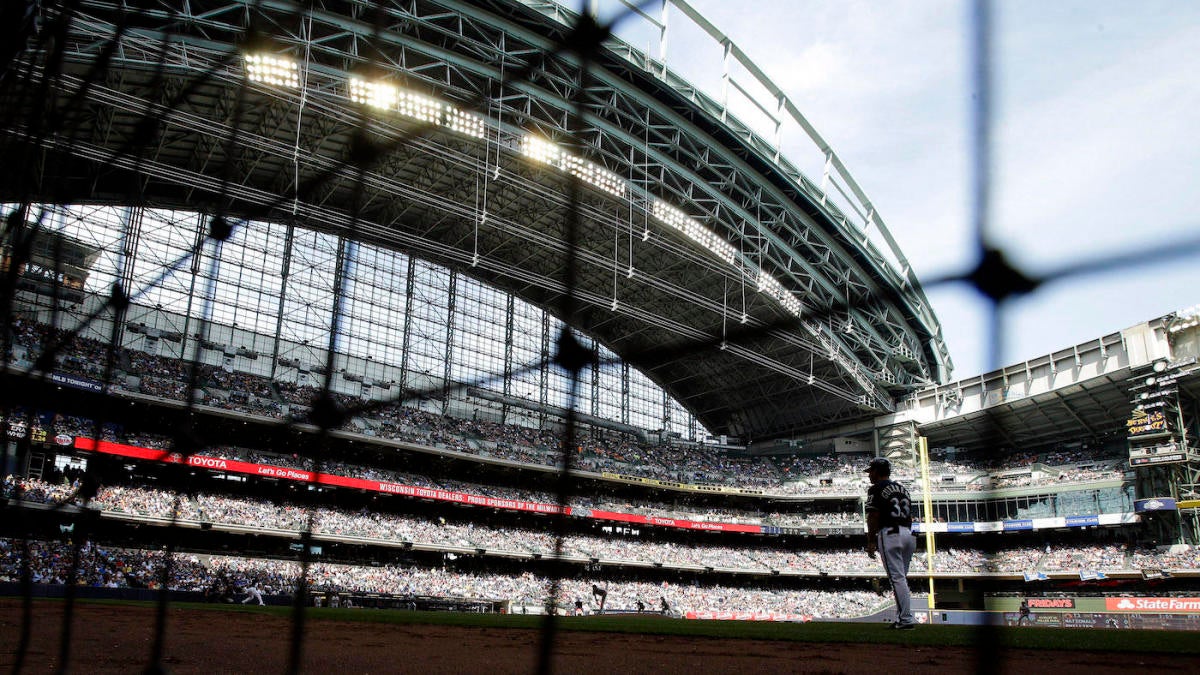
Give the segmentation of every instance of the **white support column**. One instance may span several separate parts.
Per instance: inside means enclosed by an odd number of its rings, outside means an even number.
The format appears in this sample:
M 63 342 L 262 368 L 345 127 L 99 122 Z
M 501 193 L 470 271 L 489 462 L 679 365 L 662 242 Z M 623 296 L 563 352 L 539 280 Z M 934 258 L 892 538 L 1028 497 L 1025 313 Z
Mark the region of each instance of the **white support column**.
M 826 160 L 824 166 L 821 184 L 821 201 L 822 205 L 826 205 L 827 196 L 829 188 L 830 176 L 832 168 L 832 151 L 830 150 L 825 153 Z
M 781 158 L 782 128 L 782 122 L 786 108 L 786 98 L 781 92 L 777 97 L 777 108 L 775 118 L 775 135 L 774 142 L 775 148 L 774 161 L 778 164 Z
M 668 23 L 669 11 L 669 0 L 662 0 L 659 56 L 662 70 L 659 77 L 665 78 L 667 73 Z
M 724 50 L 722 83 L 721 120 L 723 123 L 727 122 L 728 116 L 730 77 L 730 63 L 732 46 L 732 42 L 727 39 L 723 43 Z

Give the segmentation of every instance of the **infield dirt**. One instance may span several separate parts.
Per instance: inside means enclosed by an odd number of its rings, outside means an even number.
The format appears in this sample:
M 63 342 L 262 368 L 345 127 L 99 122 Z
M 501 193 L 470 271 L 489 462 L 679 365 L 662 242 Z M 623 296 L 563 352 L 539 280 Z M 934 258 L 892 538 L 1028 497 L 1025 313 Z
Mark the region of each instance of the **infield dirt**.
M 835 644 L 560 631 L 555 651 L 554 673 L 684 673 L 691 675 L 734 673 L 877 673 L 898 672 L 966 673 L 977 672 L 976 653 L 968 648 L 901 645 Z M 367 623 L 319 619 L 307 621 L 303 673 L 536 673 L 540 633 L 534 630 Z M 289 618 L 271 614 L 172 608 L 169 613 L 164 665 L 171 673 L 280 673 L 287 669 L 291 629 Z M 80 604 L 75 608 L 68 671 L 83 673 L 129 673 L 144 670 L 149 657 L 154 623 L 154 606 Z M 1096 653 L 1024 649 L 1003 651 L 1002 673 L 1054 672 L 1061 675 L 1167 671 L 1177 669 L 1187 657 L 1165 654 Z M 45 673 L 59 670 L 59 642 L 63 609 L 61 602 L 36 602 L 32 636 L 22 672 Z M 0 598 L 0 671 L 12 672 L 20 627 L 20 602 Z

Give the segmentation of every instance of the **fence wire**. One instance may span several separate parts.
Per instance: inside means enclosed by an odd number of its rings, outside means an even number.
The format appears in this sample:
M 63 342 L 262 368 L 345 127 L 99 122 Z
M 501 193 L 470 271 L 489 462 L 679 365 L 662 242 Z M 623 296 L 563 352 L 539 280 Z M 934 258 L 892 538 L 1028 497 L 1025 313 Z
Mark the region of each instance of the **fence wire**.
M 66 180 L 46 185 L 42 177 L 70 174 L 72 160 L 123 166 L 135 178 L 155 164 L 168 118 L 214 83 L 237 59 L 236 51 L 191 68 L 191 77 L 161 104 L 140 111 L 138 124 L 105 156 L 88 155 L 89 137 L 101 120 L 89 120 L 88 96 L 122 87 L 122 62 L 152 71 L 147 87 L 160 88 L 181 71 L 171 26 L 186 26 L 177 3 L 131 3 L 115 12 L 116 23 L 95 32 L 88 63 L 68 65 L 68 46 L 97 25 L 91 5 L 80 0 L 5 2 L 0 30 L 1 154 L 11 167 L 3 193 L 11 208 L 4 223 L 5 259 L 0 297 L 6 367 L 11 357 L 22 271 L 55 209 L 46 207 L 99 200 L 129 206 L 154 206 L 155 199 L 141 179 L 97 193 Z M 318 435 L 299 449 L 319 477 L 329 456 L 328 435 L 350 419 L 388 406 L 435 398 L 557 365 L 570 377 L 569 403 L 556 483 L 558 511 L 553 517 L 555 559 L 561 558 L 568 525 L 566 513 L 574 487 L 571 478 L 582 371 L 608 362 L 566 328 L 557 338 L 556 351 L 537 362 L 463 382 L 400 391 L 396 396 L 346 406 L 334 397 L 335 357 L 344 341 L 345 300 L 355 259 L 354 242 L 375 236 L 362 222 L 369 172 L 380 168 L 393 152 L 419 143 L 438 126 L 434 120 L 388 135 L 375 128 L 366 106 L 358 106 L 352 143 L 317 171 L 281 182 L 277 193 L 263 195 L 256 211 L 270 218 L 297 213 L 299 204 L 322 201 L 344 180 L 353 185 L 331 287 L 333 298 L 320 391 L 307 418 L 285 423 L 289 429 L 317 427 Z M 204 228 L 186 254 L 167 262 L 138 288 L 115 281 L 102 305 L 70 329 L 49 333 L 20 391 L 4 391 L 2 412 L 8 420 L 18 408 L 50 396 L 55 361 L 79 338 L 103 323 L 112 323 L 102 364 L 104 392 L 112 391 L 119 359 L 120 332 L 130 308 L 180 270 L 201 271 L 206 288 L 192 296 L 201 303 L 190 311 L 196 336 L 209 335 L 223 246 L 243 225 L 244 209 L 232 210 L 236 168 L 246 157 L 239 146 L 264 132 L 247 124 L 249 82 L 242 81 L 233 100 L 224 102 L 230 123 L 221 143 L 210 148 L 203 202 Z M 972 64 L 972 204 L 977 264 L 961 273 L 924 282 L 925 289 L 960 283 L 974 287 L 990 303 L 989 366 L 1000 366 L 1007 303 L 1061 279 L 1099 274 L 1112 275 L 1151 262 L 1200 254 L 1200 237 L 1154 249 L 1075 264 L 1037 275 L 1015 267 L 989 237 L 989 196 L 993 187 L 992 154 L 993 28 L 987 1 L 976 0 L 969 24 Z M 567 125 L 583 148 L 590 76 L 614 25 L 657 2 L 648 0 L 601 25 L 582 11 L 570 29 L 545 37 L 551 46 L 522 68 L 500 66 L 505 86 L 514 89 L 541 77 L 541 64 L 565 59 L 578 68 Z M 725 334 L 621 356 L 628 364 L 653 363 L 663 358 L 692 359 L 781 330 L 803 330 L 799 318 L 732 328 Z M 298 557 L 301 567 L 294 594 L 287 672 L 300 672 L 304 659 L 316 500 L 310 499 Z M 578 285 L 581 181 L 573 176 L 568 185 L 559 314 L 566 322 L 579 315 Z M 155 626 L 145 671 L 165 673 L 164 654 L 179 515 L 185 492 L 175 488 L 160 577 Z M 78 576 L 86 562 L 80 553 L 97 526 L 93 519 L 72 515 L 71 560 L 66 586 L 58 668 L 84 667 L 71 642 Z M 22 619 L 13 671 L 21 673 L 29 653 L 33 612 L 29 539 L 21 538 Z M 278 12 L 268 15 L 259 0 L 236 8 L 244 17 L 242 34 L 227 37 L 240 45 L 271 44 Z M 370 22 L 373 41 L 390 31 L 403 31 L 385 11 L 388 2 L 348 3 L 357 21 Z M 994 627 L 983 625 L 977 632 L 978 672 L 999 672 L 1004 656 Z M 192 340 L 182 420 L 194 419 L 202 362 L 202 340 Z M 333 10 L 321 3 L 296 4 L 288 28 L 306 37 L 305 53 L 317 48 L 311 16 Z M 209 448 L 201 430 L 185 423 L 176 429 L 171 448 L 184 459 Z M 558 623 L 552 611 L 543 619 L 537 672 L 551 673 Z M 402 67 L 363 40 L 360 54 L 364 72 Z M 90 462 L 72 500 L 85 504 L 96 495 L 100 481 Z M 91 435 L 100 440 L 106 422 L 124 422 L 121 406 L 98 407 Z M 832 302 L 809 313 L 810 320 L 829 320 L 860 304 Z M 49 323 L 56 327 L 67 303 L 54 283 Z M 72 263 L 60 248 L 54 251 L 55 269 L 46 272 L 60 280 Z M 117 270 L 131 265 L 133 239 L 118 245 Z M 556 565 L 548 595 L 557 599 L 566 565 Z M 493 102 L 485 91 L 464 108 L 490 112 Z M 167 465 L 178 484 L 187 484 L 186 463 Z M 505 11 L 505 1 L 470 6 Z

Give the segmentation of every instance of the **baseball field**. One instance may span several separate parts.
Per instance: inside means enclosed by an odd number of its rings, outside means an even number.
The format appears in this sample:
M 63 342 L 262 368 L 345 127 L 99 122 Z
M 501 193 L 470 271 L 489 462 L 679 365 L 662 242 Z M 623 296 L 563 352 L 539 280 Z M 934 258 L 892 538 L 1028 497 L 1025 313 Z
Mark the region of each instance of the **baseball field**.
M 967 672 L 1087 674 L 1176 669 L 1200 656 L 1200 642 L 1192 632 L 972 627 L 937 625 L 897 632 L 882 624 L 828 623 L 789 624 L 731 621 L 697 621 L 626 615 L 558 618 L 552 669 L 555 673 L 810 673 Z M 530 673 L 538 670 L 543 618 L 534 616 L 409 612 L 355 609 L 308 609 L 305 617 L 300 663 L 302 672 Z M 154 604 L 86 601 L 75 604 L 70 625 L 69 650 L 60 649 L 65 604 L 60 600 L 35 600 L 27 645 L 20 650 L 23 607 L 19 598 L 0 599 L 0 668 L 11 673 L 20 657 L 22 672 L 128 673 L 148 667 L 156 629 Z M 292 654 L 291 608 L 227 606 L 175 603 L 168 610 L 161 666 L 171 673 L 287 672 Z

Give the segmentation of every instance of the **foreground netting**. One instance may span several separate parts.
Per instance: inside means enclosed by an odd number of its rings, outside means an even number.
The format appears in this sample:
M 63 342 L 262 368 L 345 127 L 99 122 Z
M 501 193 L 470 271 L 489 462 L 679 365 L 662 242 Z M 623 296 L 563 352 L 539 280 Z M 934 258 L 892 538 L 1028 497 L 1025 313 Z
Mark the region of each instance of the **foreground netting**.
M 264 320 L 276 339 L 271 362 L 307 375 L 312 395 L 278 425 L 312 434 L 297 451 L 318 475 L 332 462 L 326 441 L 342 425 L 387 406 L 480 388 L 507 405 L 530 387 L 564 414 L 557 504 L 570 504 L 577 415 L 600 416 L 602 388 L 630 389 L 631 368 L 663 381 L 729 382 L 729 388 L 677 385 L 689 404 L 658 403 L 665 428 L 698 426 L 687 410 L 717 410 L 707 420 L 749 433 L 787 432 L 895 409 L 896 390 L 947 380 L 951 363 L 922 290 L 895 244 L 856 243 L 860 232 L 885 232 L 882 220 L 831 150 L 834 183 L 818 187 L 701 94 L 689 100 L 664 64 L 609 41 L 611 27 L 588 17 L 508 1 L 453 3 L 106 3 L 86 1 L 6 4 L 0 71 L 1 180 L 6 208 L 4 282 L 0 285 L 6 358 L 24 321 L 70 327 L 43 335 L 35 362 L 4 393 L 4 413 L 53 398 L 55 361 L 77 337 L 103 338 L 89 360 L 97 439 L 105 422 L 127 423 L 128 409 L 109 402 L 122 334 L 155 309 L 185 317 L 179 331 L 151 327 L 145 342 L 179 344 L 186 385 L 161 381 L 155 394 L 182 401 L 182 421 L 194 409 L 208 351 L 230 359 L 267 357 L 228 339 L 240 322 Z M 970 28 L 975 60 L 974 213 L 978 265 L 956 277 L 932 282 L 973 284 L 992 304 L 991 365 L 998 365 L 1005 303 L 1050 281 L 1138 263 L 1135 255 L 1033 276 L 1013 268 L 988 238 L 990 84 L 988 5 L 978 2 Z M 419 276 L 422 292 L 455 298 L 459 286 L 483 281 L 509 294 L 501 347 L 463 376 L 448 356 L 454 305 L 389 306 L 384 297 L 404 280 L 409 299 Z M 305 510 L 298 549 L 289 672 L 302 663 L 317 508 Z M 346 368 L 344 354 L 374 350 L 373 333 L 401 331 L 400 382 L 370 382 Z M 81 660 L 70 652 L 74 590 L 91 547 L 86 519 L 71 531 L 59 668 Z M 52 235 L 80 210 L 115 206 L 117 238 L 98 248 Z M 162 671 L 169 581 L 186 564 L 168 549 L 153 557 L 162 590 L 147 671 Z M 338 398 L 332 384 L 338 376 L 389 391 L 368 403 Z M 171 444 L 183 457 L 206 453 L 205 431 L 183 422 Z M 980 670 L 999 670 L 1001 661 L 992 627 L 979 628 Z M 557 625 L 553 613 L 544 620 L 538 669 L 549 673 Z M 30 570 L 22 570 L 26 604 L 16 671 L 29 651 Z M 513 295 L 544 310 L 539 321 L 518 325 Z M 1159 259 L 1196 253 L 1196 241 L 1174 242 L 1153 252 Z M 692 125 L 733 138 L 725 147 L 698 144 Z M 95 476 L 83 475 L 74 500 L 88 502 L 101 490 Z M 565 557 L 566 521 L 557 515 L 551 557 Z M 389 271 L 364 304 L 365 269 Z M 187 495 L 176 491 L 169 517 L 181 519 Z M 545 595 L 564 598 L 563 580 L 554 576 Z M 608 380 L 594 374 L 604 366 L 624 371 Z M 757 398 L 745 389 L 751 381 L 768 384 Z M 89 279 L 98 259 L 108 274 Z M 814 206 L 805 226 L 800 205 Z M 531 326 L 541 340 L 522 342 Z

